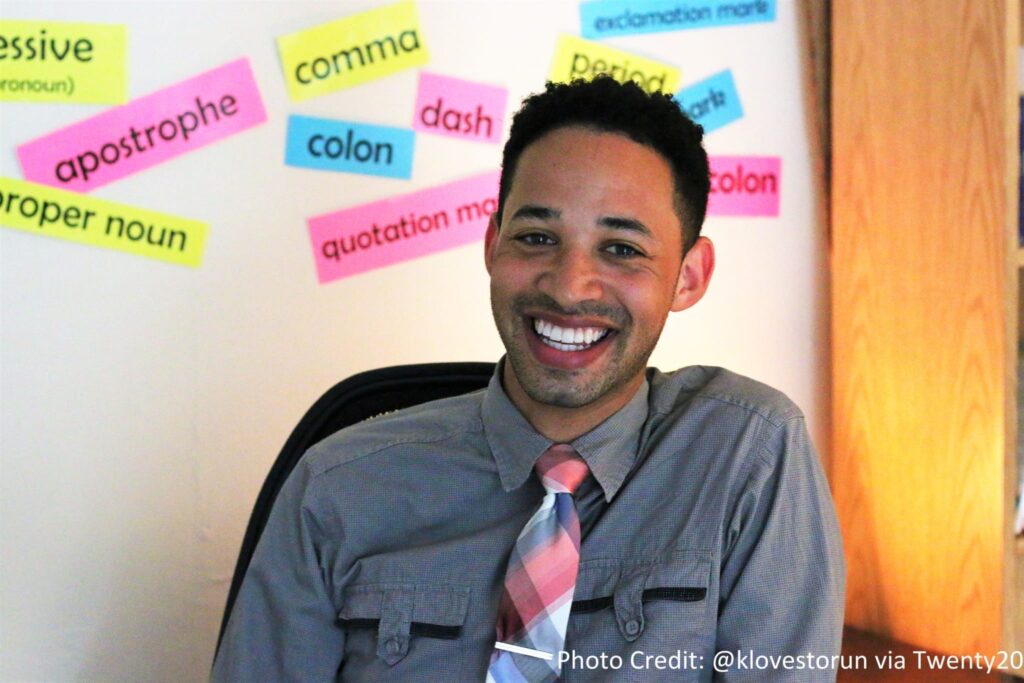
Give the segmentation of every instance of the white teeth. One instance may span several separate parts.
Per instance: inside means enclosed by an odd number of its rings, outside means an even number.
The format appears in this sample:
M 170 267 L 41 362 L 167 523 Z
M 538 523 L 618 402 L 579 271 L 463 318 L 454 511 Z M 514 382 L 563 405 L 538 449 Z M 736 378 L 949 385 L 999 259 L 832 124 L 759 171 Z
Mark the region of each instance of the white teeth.
M 576 351 L 584 349 L 603 338 L 608 332 L 608 328 L 562 328 L 545 321 L 535 318 L 533 323 L 534 329 L 542 338 L 544 342 L 553 347 L 565 351 Z

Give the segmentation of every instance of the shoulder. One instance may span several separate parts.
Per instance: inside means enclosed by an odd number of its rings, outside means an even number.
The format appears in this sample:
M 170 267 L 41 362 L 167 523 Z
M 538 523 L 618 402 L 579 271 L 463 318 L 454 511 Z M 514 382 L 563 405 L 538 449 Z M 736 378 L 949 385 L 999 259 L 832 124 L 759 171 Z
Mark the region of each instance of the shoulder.
M 781 391 L 761 382 L 720 367 L 708 366 L 691 366 L 671 372 L 662 372 L 654 368 L 648 369 L 648 378 L 651 388 L 651 405 L 653 412 L 664 414 L 681 413 L 699 407 L 701 412 L 723 417 L 732 416 L 736 419 L 762 421 L 779 428 L 792 420 L 803 420 L 803 413 L 795 403 Z
M 688 459 L 705 463 L 707 472 L 719 467 L 722 480 L 732 482 L 727 488 L 736 492 L 759 490 L 781 476 L 798 487 L 823 480 L 816 453 L 808 435 L 804 415 L 797 405 L 782 392 L 763 383 L 719 367 L 692 366 L 669 373 L 649 370 L 652 416 L 661 441 L 675 446 L 681 444 Z
M 397 447 L 412 447 L 431 444 L 482 433 L 480 407 L 484 390 L 429 402 L 369 419 L 338 431 L 311 447 L 302 459 L 311 476 L 316 477 L 343 465 L 356 462 Z

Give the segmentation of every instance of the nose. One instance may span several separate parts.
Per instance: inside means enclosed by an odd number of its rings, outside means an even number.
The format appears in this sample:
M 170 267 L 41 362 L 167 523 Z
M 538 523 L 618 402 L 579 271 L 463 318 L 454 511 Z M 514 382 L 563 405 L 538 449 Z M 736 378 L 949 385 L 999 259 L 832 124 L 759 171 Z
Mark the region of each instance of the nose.
M 569 309 L 583 301 L 598 301 L 602 299 L 603 289 L 599 271 L 599 264 L 595 262 L 595 257 L 583 250 L 565 249 L 551 263 L 549 269 L 542 275 L 538 284 L 538 288 L 557 302 L 562 308 Z

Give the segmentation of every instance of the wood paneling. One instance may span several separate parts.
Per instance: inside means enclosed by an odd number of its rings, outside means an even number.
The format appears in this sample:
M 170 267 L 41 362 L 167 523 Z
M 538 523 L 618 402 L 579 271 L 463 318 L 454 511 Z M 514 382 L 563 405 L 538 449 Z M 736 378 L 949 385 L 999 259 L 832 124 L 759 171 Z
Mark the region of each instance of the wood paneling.
M 1007 383 L 1012 393 L 1006 396 L 1007 415 L 1006 434 L 1010 442 L 1005 461 L 1005 525 L 1007 542 L 1004 549 L 1004 643 L 1007 650 L 1024 650 L 1024 555 L 1020 551 L 1021 545 L 1013 536 L 1013 521 L 1015 517 L 1015 499 L 1019 483 L 1017 448 L 1017 411 L 1024 410 L 1024 406 L 1016 404 L 1019 354 L 1018 347 L 1024 336 L 1024 317 L 1020 313 L 1020 307 L 1024 304 L 1019 255 L 1021 251 L 1019 239 L 1019 187 L 1018 176 L 1022 167 L 1019 155 L 1020 145 L 1020 81 L 1018 60 L 1020 55 L 1024 18 L 1020 2 L 1006 1 L 1007 16 L 1004 44 L 1009 96 L 1003 102 L 1009 130 L 1007 134 L 1010 143 L 1003 172 L 1008 185 L 1005 218 L 1007 251 L 1019 256 L 1007 264 L 1006 288 L 1009 297 L 1017 297 L 1015 302 L 1007 306 L 1006 324 L 1010 341 L 1007 351 Z M 1016 672 L 1024 676 L 1024 667 Z
M 1011 66 L 1005 38 L 1018 21 L 1016 0 L 835 0 L 832 10 L 832 266 L 834 419 L 832 481 L 849 564 L 847 620 L 851 625 L 943 652 L 958 654 L 991 653 L 1003 648 L 1004 568 L 1008 541 L 1005 469 L 1011 447 L 1006 434 L 1014 385 L 1008 362 L 1013 344 L 1006 312 L 1016 296 L 1008 284 L 1009 264 L 1017 261 L 1007 238 L 1010 195 L 1006 170 L 1016 139 L 1015 122 L 1008 121 Z

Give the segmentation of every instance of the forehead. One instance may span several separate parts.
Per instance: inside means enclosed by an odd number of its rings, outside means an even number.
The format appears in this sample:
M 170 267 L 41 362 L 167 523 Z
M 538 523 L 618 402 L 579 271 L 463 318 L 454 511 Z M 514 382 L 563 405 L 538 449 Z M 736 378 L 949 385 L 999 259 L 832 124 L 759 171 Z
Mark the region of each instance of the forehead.
M 675 190 L 671 167 L 658 152 L 621 134 L 571 126 L 554 130 L 537 139 L 524 150 L 517 163 L 507 202 L 510 209 L 525 203 L 540 203 L 564 211 L 575 208 L 613 214 L 628 214 L 634 218 L 668 222 L 679 230 L 678 218 L 675 214 Z

